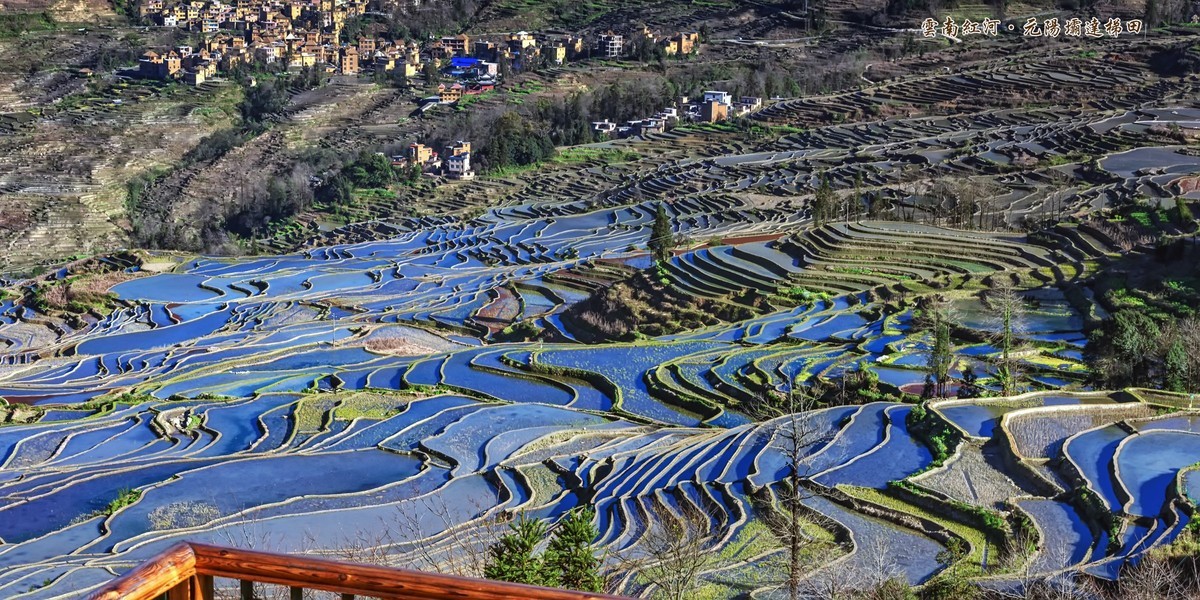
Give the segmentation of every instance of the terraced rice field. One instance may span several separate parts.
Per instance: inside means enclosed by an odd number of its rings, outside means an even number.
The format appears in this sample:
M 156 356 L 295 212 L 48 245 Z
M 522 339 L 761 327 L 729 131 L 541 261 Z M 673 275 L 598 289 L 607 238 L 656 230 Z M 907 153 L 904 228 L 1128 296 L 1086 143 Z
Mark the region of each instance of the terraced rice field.
M 1069 110 L 1031 107 L 820 126 L 765 142 L 692 127 L 609 145 L 641 155 L 637 162 L 585 164 L 464 183 L 422 217 L 379 218 L 276 247 L 281 254 L 240 259 L 187 258 L 166 273 L 140 276 L 114 287 L 122 308 L 69 324 L 8 300 L 0 303 L 0 393 L 16 418 L 0 428 L 0 597 L 70 598 L 181 539 L 333 555 L 370 549 L 394 565 L 421 566 L 431 555 L 466 572 L 462 534 L 484 543 L 500 522 L 519 511 L 552 520 L 584 501 L 597 507 L 598 542 L 613 555 L 638 555 L 659 521 L 700 513 L 709 521 L 711 551 L 724 554 L 753 538 L 763 551 L 702 575 L 771 589 L 769 559 L 780 547 L 762 528 L 792 470 L 802 471 L 815 538 L 830 546 L 812 581 L 876 569 L 880 553 L 897 557 L 890 570 L 919 585 L 939 575 L 938 554 L 952 538 L 968 542 L 970 571 L 1001 582 L 1011 575 L 1083 569 L 1105 576 L 1177 534 L 1192 512 L 1179 507 L 1200 488 L 1191 465 L 1200 459 L 1196 416 L 1189 411 L 1153 420 L 1158 407 L 1123 392 L 1088 391 L 1081 358 L 1085 324 L 1101 310 L 1077 286 L 1096 264 L 1127 248 L 1082 219 L 1031 236 L 1012 227 L 1035 215 L 1080 217 L 1120 196 L 1168 197 L 1170 182 L 1200 162 L 1174 148 L 1145 153 L 1150 122 L 1200 116 L 1196 106 L 1176 101 L 1192 83 L 1153 83 Z M 630 342 L 590 344 L 563 311 L 649 264 L 645 248 L 659 200 L 684 243 L 662 267 L 672 291 L 706 301 L 744 304 L 750 318 Z M 1038 305 L 1020 332 L 1025 393 L 1017 397 L 932 401 L 917 411 L 931 339 L 913 325 L 918 299 L 936 292 L 954 303 L 958 327 L 976 334 L 953 339 L 953 375 L 973 370 L 983 391 L 995 396 L 997 356 L 978 292 L 1004 279 Z M 1085 82 L 1056 77 L 1048 59 L 914 82 L 893 82 L 850 94 L 779 102 L 753 116 L 767 123 L 809 124 L 883 103 L 924 105 L 1052 82 L 1071 94 Z M 936 212 L 919 194 L 936 178 L 988 178 L 1006 190 L 955 227 L 917 223 Z M 859 377 L 873 382 L 867 394 L 840 398 L 801 415 L 812 434 L 793 466 L 787 457 L 784 391 L 835 389 Z M 820 171 L 843 196 L 856 180 L 887 208 L 868 219 L 862 209 L 816 226 L 809 205 Z M 1147 74 L 1135 66 L 1096 60 L 1086 74 L 1102 81 L 1134 81 Z M 925 438 L 923 417 L 963 440 L 939 458 Z M 1030 555 L 1005 555 L 1026 515 L 1037 546 Z M 507 326 L 523 322 L 544 333 L 534 342 L 501 342 Z M 1061 175 L 1071 180 L 1051 210 L 1045 192 Z M 474 219 L 457 218 L 483 195 L 489 208 Z M 1096 157 L 1101 173 L 1076 165 L 1080 155 Z M 621 593 L 646 592 L 636 578 L 625 578 Z M 1168 159 L 1163 173 L 1144 166 Z
M 498 294 L 515 291 L 520 313 L 542 321 L 587 294 L 568 274 L 614 253 L 599 233 L 618 222 L 612 212 L 559 218 L 522 243 L 531 228 L 493 225 L 458 232 L 442 224 L 380 242 L 319 248 L 302 254 L 242 260 L 191 259 L 171 273 L 134 279 L 114 289 L 130 306 L 37 348 L 21 337 L 30 309 L 9 304 L 0 331 L 10 344 L 0 394 L 10 402 L 31 405 L 41 418 L 0 428 L 1 564 L 17 575 L 0 582 L 3 593 L 51 598 L 87 588 L 180 538 L 225 542 L 249 535 L 278 549 L 332 552 L 420 502 L 455 520 L 424 520 L 419 532 L 392 530 L 392 562 L 415 561 L 410 544 L 427 543 L 453 553 L 451 522 L 482 529 L 503 511 L 525 510 L 552 519 L 585 498 L 597 507 L 601 543 L 615 552 L 634 552 L 663 502 L 713 515 L 714 545 L 728 544 L 758 517 L 754 496 L 768 492 L 791 471 L 779 442 L 786 418 L 756 422 L 748 411 L 770 392 L 840 376 L 847 370 L 878 368 L 881 384 L 898 392 L 922 381 L 923 334 L 912 331 L 907 308 L 881 284 L 731 324 L 635 344 L 579 345 L 565 329 L 556 342 L 478 345 L 496 331 L 478 324 Z M 1070 530 L 1031 559 L 1038 570 L 1112 562 L 1071 506 L 1049 499 L 1005 502 L 1038 491 L 989 450 L 985 457 L 967 443 L 946 467 L 913 482 L 930 493 L 923 501 L 877 496 L 931 465 L 932 454 L 910 430 L 908 405 L 878 402 L 816 411 L 806 417 L 820 433 L 804 450 L 803 467 L 814 490 L 873 490 L 812 500 L 812 507 L 845 532 L 841 565 L 865 563 L 869 544 L 922 549 L 897 566 L 916 584 L 936 575 L 940 540 L 915 523 L 931 513 L 920 502 L 963 502 L 1001 511 L 1024 510 L 1045 531 Z M 944 402 L 936 410 L 973 437 L 992 439 L 1005 418 L 1016 446 L 1031 459 L 1064 456 L 1113 511 L 1152 531 L 1165 530 L 1172 478 L 1190 463 L 1193 420 L 1146 421 L 1140 437 L 1111 428 L 1082 431 L 1105 419 L 1087 411 L 1085 424 L 1063 423 L 1059 437 L 1022 433 L 1020 416 L 1043 410 L 1115 406 L 1110 396 L 1046 392 L 1023 399 Z M 680 287 L 703 280 L 713 294 L 748 285 L 787 286 L 822 268 L 795 248 L 816 248 L 809 236 L 830 234 L 866 254 L 880 235 L 927 240 L 952 231 L 880 221 L 808 230 L 781 244 L 722 245 L 676 265 Z M 986 235 L 962 234 L 979 245 L 958 255 L 984 268 L 1017 270 L 1058 251 L 1010 237 L 988 245 Z M 971 560 L 981 572 L 996 572 L 1000 544 L 969 522 L 950 520 L 942 526 L 975 544 Z M 580 259 L 555 261 L 553 246 L 537 247 L 550 231 L 579 237 Z M 487 266 L 477 256 L 524 245 L 548 257 L 534 262 L 510 251 L 503 267 Z M 1142 464 L 1150 436 L 1179 448 L 1178 458 Z M 629 211 L 636 219 L 615 232 L 619 239 L 637 240 L 647 210 Z M 962 360 L 979 360 L 995 350 L 968 343 L 957 350 Z M 135 501 L 112 511 L 108 504 L 128 488 L 139 491 Z M 937 252 L 929 252 L 923 278 L 941 277 Z M 1135 417 L 1153 413 L 1139 404 L 1119 413 Z M 762 570 L 751 560 L 739 567 L 748 576 Z M 884 507 L 874 513 L 853 497 Z M 31 591 L 29 581 L 51 580 Z

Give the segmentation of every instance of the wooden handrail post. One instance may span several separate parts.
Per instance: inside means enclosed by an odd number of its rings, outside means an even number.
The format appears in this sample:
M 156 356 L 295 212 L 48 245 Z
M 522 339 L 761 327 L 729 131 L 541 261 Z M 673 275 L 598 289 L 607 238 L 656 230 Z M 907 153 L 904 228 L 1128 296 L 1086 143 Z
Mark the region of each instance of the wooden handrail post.
M 165 595 L 169 598 L 176 598 L 176 587 L 181 582 L 187 582 L 195 573 L 195 555 L 191 546 L 182 542 L 172 546 L 149 561 L 134 568 L 105 587 L 88 596 L 89 600 L 152 600 Z
M 200 574 L 193 577 L 192 581 L 194 585 L 193 592 L 193 600 L 215 600 L 215 585 L 213 576 Z
M 190 577 L 180 582 L 170 589 L 166 595 L 167 600 L 192 600 L 192 580 Z
M 290 587 L 290 600 L 303 600 L 303 588 L 294 586 Z
M 240 600 L 255 600 L 253 581 L 249 580 L 240 580 Z

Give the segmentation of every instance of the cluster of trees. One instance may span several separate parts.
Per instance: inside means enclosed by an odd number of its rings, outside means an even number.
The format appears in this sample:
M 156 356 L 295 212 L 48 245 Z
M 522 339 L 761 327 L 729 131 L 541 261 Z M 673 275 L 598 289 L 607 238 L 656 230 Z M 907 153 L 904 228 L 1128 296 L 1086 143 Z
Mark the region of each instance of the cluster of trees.
M 333 207 L 346 206 L 352 203 L 354 189 L 385 188 L 396 183 L 413 183 L 421 176 L 420 167 L 415 165 L 408 168 L 400 169 L 393 167 L 390 159 L 382 153 L 362 152 L 354 162 L 342 168 L 339 173 L 321 184 L 317 191 L 317 199 Z
M 539 102 L 537 108 L 537 119 L 545 124 L 550 138 L 556 146 L 572 146 L 596 141 L 596 136 L 591 127 L 591 123 L 599 112 L 594 105 L 594 96 L 589 92 L 575 92 L 568 95 Z
M 256 85 L 246 87 L 244 98 L 239 107 L 245 127 L 261 127 L 269 120 L 284 111 L 291 99 L 289 78 L 275 78 L 268 81 L 261 82 Z
M 414 167 L 401 169 L 393 167 L 391 160 L 383 152 L 363 151 L 349 164 L 341 165 L 339 159 L 322 152 L 311 153 L 299 159 L 290 173 L 270 177 L 264 186 L 249 186 L 229 205 L 223 216 L 224 228 L 231 233 L 250 238 L 262 236 L 272 223 L 286 220 L 312 207 L 315 199 L 333 208 L 335 213 L 353 204 L 354 189 L 385 188 L 392 185 L 412 183 L 420 177 L 420 168 Z M 319 172 L 337 173 L 314 186 Z
M 674 89 L 672 96 L 681 95 L 696 96 L 709 89 L 722 89 L 736 96 L 785 97 L 827 92 L 857 84 L 862 67 L 857 60 L 833 59 L 817 64 L 791 64 L 764 50 L 761 55 L 738 63 L 695 61 L 670 65 L 663 77 Z
M 608 85 L 552 98 L 540 99 L 535 105 L 521 107 L 520 112 L 523 119 L 533 122 L 537 130 L 546 132 L 555 146 L 584 144 L 597 141 L 590 124 L 594 121 L 607 120 L 621 122 L 648 117 L 665 107 L 673 106 L 680 96 L 698 97 L 704 90 L 716 87 L 736 95 L 770 96 L 792 96 L 810 92 L 825 91 L 853 83 L 858 73 L 855 65 L 841 65 L 831 71 L 793 71 L 779 62 L 765 58 L 738 64 L 688 62 L 673 66 L 664 73 L 642 73 Z M 473 106 L 471 111 L 442 126 L 442 132 L 434 132 L 434 137 L 450 140 L 458 138 L 480 140 L 495 122 L 512 112 L 502 107 L 486 113 Z M 430 81 L 436 81 L 436 71 Z
M 892 210 L 893 206 L 889 199 L 874 191 L 863 190 L 862 174 L 856 173 L 852 193 L 839 194 L 833 190 L 828 175 L 823 173 L 819 177 L 819 182 L 809 206 L 814 224 L 819 225 L 833 221 L 857 219 L 865 217 L 874 219 L 882 217 L 886 211 Z
M 935 183 L 926 195 L 927 202 L 924 208 L 932 222 L 958 228 L 973 229 L 994 228 L 1004 223 L 1003 210 L 996 210 L 990 200 L 1004 191 L 987 180 L 978 181 L 967 178 L 955 179 L 942 179 Z M 1043 211 L 1057 203 L 1061 204 L 1062 198 L 1056 195 L 1041 203 Z M 1048 218 L 1057 218 L 1056 211 Z
M 226 253 L 236 249 L 229 235 L 252 237 L 262 234 L 271 223 L 285 220 L 310 207 L 315 197 L 313 182 L 315 174 L 339 171 L 345 159 L 329 150 L 317 149 L 297 157 L 290 169 L 271 172 L 251 180 L 230 181 L 228 198 L 204 208 L 198 223 L 180 223 L 172 209 L 176 200 L 153 190 L 157 180 L 183 176 L 160 173 L 148 174 L 131 179 L 127 186 L 127 209 L 132 225 L 131 244 L 138 247 Z M 238 107 L 242 121 L 239 126 L 220 130 L 205 137 L 182 157 L 179 167 L 183 169 L 216 162 L 233 150 L 266 131 L 274 118 L 286 109 L 294 92 L 319 86 L 323 77 L 318 70 L 306 68 L 291 76 L 265 75 L 256 65 L 243 65 L 230 75 L 244 85 L 244 96 Z M 258 84 L 250 84 L 258 76 Z
M 953 394 L 959 397 L 974 397 L 983 395 L 984 389 L 977 384 L 977 374 L 970 368 L 964 369 L 958 379 L 953 376 L 955 361 L 953 350 L 953 339 L 956 317 L 949 300 L 939 295 L 920 298 L 914 313 L 914 329 L 926 332 L 932 339 L 926 357 L 926 384 L 922 395 L 926 398 L 950 396 L 950 386 L 957 382 L 959 387 Z M 1006 278 L 994 281 L 994 287 L 981 293 L 982 304 L 988 313 L 990 340 L 999 350 L 999 356 L 993 360 L 994 368 L 992 375 L 1000 386 L 1002 395 L 1008 396 L 1020 393 L 1023 380 L 1018 355 L 1023 343 L 1020 334 L 1024 330 L 1028 309 L 1025 299 Z
M 1118 388 L 1130 386 L 1158 388 L 1176 392 L 1200 392 L 1200 320 L 1194 317 L 1161 321 L 1140 310 L 1129 308 L 1116 312 L 1091 334 L 1086 354 L 1094 376 L 1103 387 Z
M 113 44 L 105 44 L 98 48 L 91 61 L 91 66 L 95 71 L 102 72 L 112 71 L 119 67 L 125 67 L 135 65 L 143 50 L 143 46 L 139 37 L 130 33 L 125 39 Z
M 472 166 L 477 171 L 485 172 L 537 163 L 553 156 L 555 152 L 555 145 L 544 122 L 537 119 L 528 108 L 520 111 L 514 111 L 502 106 L 493 108 L 472 107 L 438 123 L 425 139 L 435 148 L 443 147 L 457 140 L 470 140 L 472 144 Z
M 604 580 L 600 573 L 601 561 L 597 558 L 593 544 L 598 533 L 593 522 L 595 514 L 591 507 L 573 509 L 555 526 L 546 542 L 548 530 L 545 522 L 522 514 L 510 526 L 510 531 L 489 548 L 483 574 L 489 579 L 591 592 L 603 591 Z M 545 543 L 544 552 L 537 551 Z
M 509 168 L 534 164 L 553 157 L 556 153 L 555 145 L 546 131 L 514 111 L 501 116 L 494 124 L 486 144 L 478 154 L 482 168 L 486 171 L 495 171 Z
M 640 336 L 658 336 L 725 322 L 735 322 L 751 318 L 769 308 L 764 296 L 748 291 L 740 295 L 720 300 L 701 298 L 684 293 L 671 286 L 663 286 L 655 270 L 639 271 L 626 280 L 596 290 L 587 299 L 569 306 L 563 317 L 579 326 L 573 329 L 583 330 L 580 334 L 589 341 L 616 340 L 630 341 Z
M 582 144 L 598 141 L 590 126 L 593 121 L 608 120 L 620 122 L 648 117 L 665 107 L 673 105 L 677 88 L 658 75 L 622 81 L 592 90 L 574 92 L 561 97 L 541 99 L 527 117 L 537 122 L 547 133 L 555 145 L 562 146 Z
M 53 30 L 57 25 L 51 15 L 47 12 L 15 12 L 0 14 L 0 37 L 12 37 L 28 31 Z
M 355 186 L 361 188 L 382 188 L 398 182 L 415 180 L 420 174 L 420 167 L 415 165 L 408 168 L 400 169 L 393 166 L 391 160 L 385 154 L 377 152 L 362 152 L 355 161 L 343 169 L 339 176 L 348 180 Z
M 184 154 L 181 160 L 181 166 L 187 166 L 215 161 L 233 149 L 240 146 L 250 138 L 247 132 L 239 128 L 225 128 L 217 131 L 204 137 L 193 147 Z
M 664 48 L 653 40 L 646 36 L 640 35 L 636 35 L 626 47 L 626 56 L 644 63 L 653 62 L 664 62 L 667 56 Z
M 827 176 L 823 175 L 820 178 L 820 183 L 814 194 L 811 206 L 812 217 L 815 225 L 819 226 L 828 221 L 834 220 L 841 212 L 839 202 L 833 191 Z
M 452 0 L 441 2 L 421 2 L 417 3 L 397 2 L 390 4 L 393 8 L 387 18 L 385 25 L 387 33 L 391 39 L 403 39 L 424 40 L 446 34 L 459 32 L 466 23 L 478 12 L 480 5 L 479 0 Z
M 311 206 L 314 196 L 307 169 L 299 166 L 286 176 L 275 176 L 268 179 L 264 187 L 255 186 L 243 188 L 238 198 L 227 207 L 224 216 L 224 229 L 240 236 L 248 238 L 258 237 L 264 233 L 272 223 L 287 219 Z

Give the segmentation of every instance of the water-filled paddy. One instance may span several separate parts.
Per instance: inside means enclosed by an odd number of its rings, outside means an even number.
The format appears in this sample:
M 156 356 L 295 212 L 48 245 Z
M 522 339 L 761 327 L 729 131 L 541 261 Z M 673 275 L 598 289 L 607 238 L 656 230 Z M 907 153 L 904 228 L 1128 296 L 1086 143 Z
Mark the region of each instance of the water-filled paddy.
M 711 510 L 710 528 L 728 540 L 757 515 L 751 494 L 771 495 L 791 472 L 775 415 L 787 408 L 766 391 L 782 392 L 869 365 L 889 390 L 923 383 L 928 337 L 912 331 L 912 304 L 879 301 L 899 291 L 867 292 L 802 256 L 798 236 L 762 241 L 774 223 L 795 223 L 801 216 L 766 209 L 718 211 L 719 203 L 683 198 L 669 204 L 679 231 L 725 239 L 725 244 L 683 252 L 672 264 L 681 284 L 712 294 L 750 285 L 770 295 L 790 277 L 810 276 L 851 290 L 759 312 L 746 320 L 627 343 L 579 344 L 562 314 L 623 264 L 646 265 L 643 243 L 654 205 L 622 207 L 587 202 L 499 207 L 466 225 L 430 218 L 389 240 L 314 249 L 293 256 L 189 261 L 170 274 L 133 279 L 115 290 L 130 305 L 66 340 L 69 351 L 3 379 L 1 396 L 28 401 L 86 400 L 112 389 L 158 399 L 102 415 L 51 408 L 42 425 L 0 428 L 0 498 L 23 498 L 9 510 L 20 522 L 0 524 L 0 564 L 52 563 L 39 576 L 66 564 L 87 582 L 97 566 L 127 565 L 184 538 L 226 544 L 249 526 L 283 550 L 333 548 L 354 534 L 375 531 L 405 505 L 426 508 L 418 518 L 433 537 L 447 526 L 428 502 L 458 522 L 523 507 L 554 517 L 586 498 L 598 504 L 602 538 L 636 553 L 650 507 Z M 927 467 L 933 458 L 907 427 L 912 404 L 881 402 L 815 410 L 800 469 L 817 483 L 882 488 Z M 928 236 L 932 250 L 958 238 L 973 253 L 932 261 L 925 250 L 912 250 L 906 277 L 982 271 L 1015 255 L 1022 242 L 905 223 L 837 224 L 835 238 L 872 244 L 895 237 Z M 897 557 L 897 570 L 916 584 L 936 574 L 941 546 L 931 538 L 815 497 L 808 504 L 852 531 L 839 552 L 853 550 L 843 564 L 865 566 L 880 547 Z M 1038 293 L 1027 337 L 1064 341 L 1046 351 L 1079 343 L 1081 318 L 1054 291 Z M 1086 538 L 1058 503 L 1029 501 L 1038 523 L 1059 533 L 1070 563 L 1092 559 Z M 974 435 L 989 436 L 1010 406 L 983 402 L 942 411 Z M 550 329 L 543 341 L 497 344 L 490 335 L 509 324 L 498 313 Z M 83 513 L 105 507 L 127 485 L 142 495 L 110 518 L 105 532 L 97 519 L 70 525 Z M 985 343 L 956 339 L 957 355 L 984 361 L 997 350 Z M 1150 511 L 1161 477 L 1130 481 Z M 1053 254 L 1047 248 L 1028 246 L 1015 265 Z M 188 502 L 205 507 L 191 520 L 172 513 Z M 1036 400 L 1035 405 L 1081 401 L 1064 395 Z M 785 177 L 799 190 L 802 173 L 793 168 Z M 668 189 L 681 184 L 668 172 L 658 182 Z M 964 312 L 982 324 L 981 307 Z M 1062 376 L 1047 367 L 1037 377 Z
M 1172 486 L 1179 471 L 1184 468 L 1197 462 L 1200 457 L 1200 435 L 1189 432 L 1158 430 L 1143 433 L 1132 437 L 1123 444 L 1116 458 L 1116 464 L 1120 474 L 1120 480 L 1132 498 L 1126 509 L 1129 514 L 1150 517 L 1159 515 L 1166 501 L 1168 488 Z

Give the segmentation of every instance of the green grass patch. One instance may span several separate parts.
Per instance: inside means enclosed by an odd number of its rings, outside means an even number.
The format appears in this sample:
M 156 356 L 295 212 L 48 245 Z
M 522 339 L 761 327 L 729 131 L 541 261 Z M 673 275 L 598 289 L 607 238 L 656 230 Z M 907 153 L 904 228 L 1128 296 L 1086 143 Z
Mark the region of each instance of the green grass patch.
M 545 90 L 545 86 L 539 81 L 533 80 L 535 81 L 526 81 L 510 89 L 510 93 L 518 95 L 527 95 Z
M 357 393 L 344 398 L 340 404 L 334 409 L 334 419 L 345 420 L 363 419 L 374 420 L 383 420 L 400 413 L 402 408 L 408 402 L 389 395 L 370 393 Z
M 799 286 L 791 286 L 779 289 L 776 295 L 801 304 L 807 304 L 828 299 L 832 296 L 825 292 L 815 291 Z
M 329 412 L 330 399 L 323 397 L 304 398 L 300 401 L 294 413 L 297 431 L 319 431 L 324 428 L 326 416 Z
M 902 281 L 913 279 L 912 275 L 902 274 L 882 273 L 870 268 L 862 267 L 835 266 L 833 267 L 828 267 L 827 270 L 840 273 L 856 275 L 877 276 L 891 280 Z
M 464 110 L 474 104 L 496 95 L 496 90 L 490 90 L 477 94 L 463 95 L 454 105 L 455 110 Z
M 57 24 L 48 12 L 34 12 L 32 13 L 0 13 L 0 38 L 7 37 L 14 37 L 26 32 L 45 31 L 57 29 Z
M 1133 291 L 1127 288 L 1120 288 L 1109 291 L 1109 301 L 1119 308 L 1145 308 L 1147 305 L 1145 300 Z
M 561 150 L 547 162 L 554 164 L 570 164 L 594 161 L 601 161 L 608 164 L 638 160 L 642 156 L 635 151 L 610 148 L 582 147 L 569 147 Z
M 1145 211 L 1134 211 L 1129 214 L 1129 218 L 1135 221 L 1139 224 L 1145 227 L 1152 227 L 1153 225 L 1152 219 L 1149 213 Z

